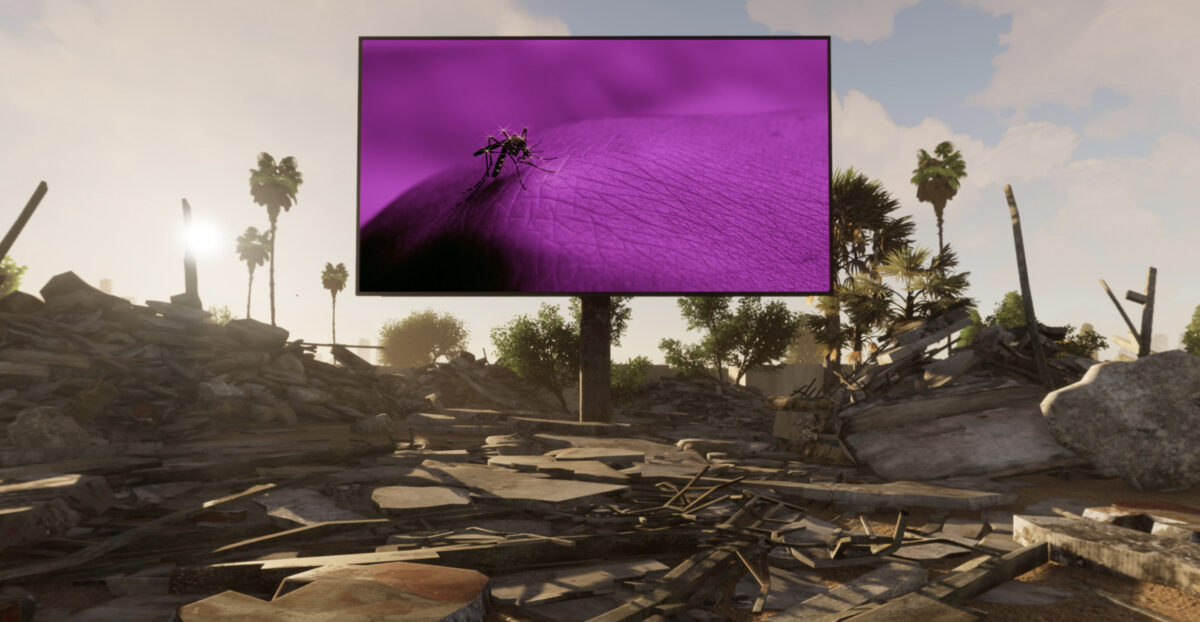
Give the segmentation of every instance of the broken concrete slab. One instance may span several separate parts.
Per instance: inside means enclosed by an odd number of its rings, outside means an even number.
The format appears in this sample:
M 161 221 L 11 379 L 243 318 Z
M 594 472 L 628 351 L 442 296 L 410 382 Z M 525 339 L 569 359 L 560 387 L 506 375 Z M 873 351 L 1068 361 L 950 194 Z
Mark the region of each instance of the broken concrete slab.
M 466 490 L 446 487 L 424 486 L 388 486 L 375 489 L 372 493 L 372 499 L 380 510 L 388 514 L 400 514 L 427 511 L 467 505 L 471 504 L 470 495 Z
M 628 491 L 628 486 L 551 479 L 541 474 L 515 473 L 505 468 L 464 464 L 458 465 L 426 463 L 428 469 L 442 476 L 447 484 L 465 487 L 480 496 L 482 500 L 506 502 L 526 507 L 548 509 L 566 509 L 598 501 L 603 497 Z
M 882 395 L 843 409 L 837 414 L 842 421 L 842 431 L 848 434 L 889 427 L 925 422 L 960 414 L 978 412 L 1041 400 L 1047 394 L 1043 386 L 1009 380 L 949 386 L 927 394 Z
M 924 369 L 924 380 L 927 388 L 938 388 L 952 383 L 980 365 L 981 359 L 972 348 L 955 353 L 944 359 L 934 361 L 926 365 Z
M 633 431 L 628 424 L 595 422 L 586 422 L 526 417 L 510 417 L 509 421 L 516 430 L 529 434 L 546 433 L 570 435 L 603 436 L 629 436 Z
M 1077 457 L 1074 453 L 1060 445 L 1047 429 L 1037 403 L 1031 402 L 1024 405 L 951 416 L 909 425 L 873 429 L 847 435 L 844 441 L 860 463 L 866 463 L 879 476 L 889 480 L 908 479 L 925 480 L 956 476 L 994 473 L 1019 468 L 1033 468 Z
M 644 452 L 614 448 L 588 447 L 577 447 L 552 452 L 553 457 L 559 461 L 570 461 L 583 460 L 598 461 L 614 468 L 620 469 L 632 466 L 636 463 L 646 461 Z
M 914 591 L 927 581 L 927 571 L 914 563 L 890 562 L 826 593 L 808 599 L 771 617 L 780 622 L 797 622 L 840 612 L 864 603 L 885 601 Z
M 1023 544 L 1047 543 L 1057 551 L 1081 558 L 1125 576 L 1170 586 L 1193 595 L 1200 595 L 1200 544 L 1145 533 L 1131 529 L 1084 519 L 1017 515 L 1014 519 L 1014 539 Z
M 362 520 L 366 517 L 340 507 L 329 497 L 314 490 L 302 488 L 275 489 L 256 498 L 255 502 L 267 509 L 267 514 L 292 525 L 313 525 L 326 522 Z
M 583 482 L 592 482 L 618 484 L 628 484 L 630 477 L 601 462 L 585 460 L 558 461 L 548 456 L 496 456 L 488 459 L 488 465 L 501 466 L 524 472 L 537 472 L 560 478 L 574 479 Z
M 385 564 L 365 565 L 334 565 L 324 566 L 290 576 L 281 583 L 274 597 L 278 598 L 313 582 L 332 579 L 337 580 L 372 581 L 400 589 L 422 597 L 447 602 L 471 602 L 487 591 L 488 577 L 474 570 L 405 562 L 394 562 Z
M 1016 499 L 1016 495 L 1011 493 L 975 491 L 916 482 L 899 481 L 882 484 L 806 483 L 771 480 L 745 480 L 738 485 L 747 488 L 763 488 L 775 490 L 780 496 L 830 502 L 849 507 L 886 509 L 902 509 L 914 507 L 972 510 L 1009 504 Z
M 645 576 L 649 573 L 664 572 L 670 568 L 654 559 L 592 564 L 571 568 L 526 572 L 495 578 L 491 590 L 492 596 L 499 602 L 520 605 L 547 603 L 571 598 L 575 596 L 605 594 L 614 591 L 616 582 Z
M 972 549 L 955 544 L 940 542 L 932 542 L 928 543 L 904 544 L 892 555 L 902 559 L 918 561 L 934 560 L 973 552 Z
M 1139 490 L 1181 491 L 1200 482 L 1200 427 L 1194 424 L 1200 417 L 1200 359 L 1180 349 L 1147 356 L 1131 362 L 1108 362 L 1091 367 L 1079 382 L 1050 393 L 1041 404 L 1047 425 L 1061 443 L 1087 459 L 1102 471 L 1118 474 L 1132 487 Z

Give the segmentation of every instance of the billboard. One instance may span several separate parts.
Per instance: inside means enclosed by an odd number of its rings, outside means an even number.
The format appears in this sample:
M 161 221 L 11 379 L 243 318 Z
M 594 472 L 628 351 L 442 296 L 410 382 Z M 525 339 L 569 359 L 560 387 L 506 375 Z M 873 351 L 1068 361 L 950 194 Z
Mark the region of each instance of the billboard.
M 829 185 L 831 177 L 829 39 L 825 37 L 690 38 L 361 38 L 360 45 L 358 248 L 358 294 L 765 294 L 822 293 L 830 291 Z

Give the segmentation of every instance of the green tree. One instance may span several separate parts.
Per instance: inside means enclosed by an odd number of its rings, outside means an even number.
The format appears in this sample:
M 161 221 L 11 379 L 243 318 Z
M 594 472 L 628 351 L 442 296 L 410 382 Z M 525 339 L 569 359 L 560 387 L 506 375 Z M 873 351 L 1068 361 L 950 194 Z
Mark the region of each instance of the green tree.
M 646 356 L 639 356 L 628 360 L 626 363 L 614 363 L 611 367 L 611 398 L 614 405 L 621 406 L 628 404 L 645 384 L 649 370 L 654 366 Z
M 1200 304 L 1195 309 L 1191 320 L 1181 337 L 1181 341 L 1186 351 L 1196 356 L 1200 356 Z
M 439 357 L 465 350 L 468 334 L 461 321 L 448 313 L 437 314 L 431 308 L 421 312 L 415 312 L 403 320 L 386 322 L 379 332 L 382 360 L 385 365 L 399 367 L 415 367 L 433 364 Z
M 324 288 L 330 291 L 332 302 L 331 329 L 332 343 L 336 344 L 336 297 L 339 292 L 343 290 L 348 279 L 348 273 L 344 264 L 340 263 L 335 266 L 331 263 L 327 262 L 325 267 L 321 275 L 322 284 Z
M 1000 302 L 996 304 L 991 315 L 986 318 L 985 322 L 986 326 L 999 325 L 1009 329 L 1025 326 L 1026 322 L 1023 299 L 1019 291 L 1008 291 Z
M 268 237 L 267 233 L 260 233 L 256 227 L 248 227 L 243 234 L 236 239 L 236 251 L 241 261 L 247 264 L 249 275 L 248 290 L 246 308 L 246 318 L 250 319 L 251 315 L 252 288 L 255 268 L 263 265 L 270 255 Z
M 882 283 L 879 268 L 887 254 L 911 244 L 914 227 L 910 217 L 894 217 L 899 204 L 881 184 L 852 168 L 836 171 L 831 185 L 832 249 L 831 258 L 835 276 L 832 295 L 818 298 L 816 313 L 805 314 L 804 324 L 826 351 L 824 388 L 828 391 L 836 385 L 834 370 L 840 370 L 842 350 L 848 346 L 860 360 L 863 345 L 877 323 L 871 316 L 881 294 Z M 855 316 L 867 324 L 852 324 L 842 327 L 842 311 L 850 311 L 849 305 L 856 305 Z M 854 279 L 864 274 L 873 283 L 869 286 L 860 277 L 857 285 Z
M 233 317 L 232 312 L 228 306 L 223 305 L 219 307 L 215 306 L 210 306 L 207 310 L 210 315 L 211 316 L 205 320 L 210 323 L 223 326 L 229 322 Z
M 944 141 L 936 145 L 933 156 L 921 148 L 917 154 L 917 168 L 913 170 L 912 183 L 917 186 L 917 197 L 919 201 L 930 203 L 933 207 L 937 223 L 939 250 L 944 248 L 943 230 L 945 205 L 957 194 L 961 179 L 967 177 L 965 161 L 950 141 Z
M 555 305 L 543 304 L 535 318 L 523 314 L 505 325 L 492 330 L 491 337 L 500 357 L 498 363 L 512 370 L 518 377 L 547 390 L 557 398 L 564 412 L 570 412 L 563 393 L 564 389 L 573 385 L 579 375 L 580 357 L 579 324 L 565 320 Z
M 825 348 L 819 344 L 806 323 L 801 322 L 788 346 L 784 356 L 784 362 L 788 364 L 803 364 L 820 363 L 825 354 Z
M 968 346 L 973 343 L 984 326 L 984 322 L 978 310 L 972 308 L 968 312 L 969 319 L 973 322 L 971 325 L 959 332 L 959 338 L 956 344 L 959 348 Z
M 686 376 L 698 373 L 715 376 L 720 382 L 725 382 L 725 366 L 739 369 L 733 383 L 738 383 L 748 370 L 777 368 L 801 322 L 799 316 L 790 312 L 782 301 L 775 301 L 764 305 L 758 296 L 747 296 L 740 299 L 736 310 L 730 309 L 732 297 L 695 296 L 678 299 L 678 304 L 690 330 L 703 331 L 700 343 L 686 346 L 676 340 L 663 339 L 659 346 L 668 362 Z
M 498 352 L 498 363 L 508 368 L 530 383 L 550 391 L 559 401 L 565 412 L 570 412 L 562 393 L 567 387 L 574 386 L 578 379 L 580 362 L 580 340 L 581 301 L 577 296 L 569 299 L 570 322 L 561 316 L 557 306 L 543 304 L 535 318 L 519 316 L 504 326 L 493 329 L 491 335 Z M 610 326 L 610 345 L 618 345 L 632 314 L 628 304 L 632 296 L 614 296 L 611 300 L 609 320 Z M 609 371 L 620 369 L 614 364 Z
M 0 292 L 0 299 L 19 289 L 23 276 L 28 267 L 16 263 L 11 256 L 5 256 L 0 263 Z
M 250 192 L 255 203 L 267 208 L 270 227 L 269 234 L 269 280 L 271 323 L 273 327 L 276 322 L 275 293 L 275 266 L 277 254 L 276 244 L 277 234 L 277 222 L 281 209 L 288 212 L 295 202 L 298 188 L 303 182 L 303 177 L 297 167 L 296 160 L 291 155 L 277 162 L 268 152 L 261 152 L 258 156 L 257 169 L 251 169 L 249 178 Z
M 1067 325 L 1065 338 L 1057 343 L 1060 349 L 1059 356 L 1072 355 L 1095 359 L 1098 352 L 1108 347 L 1107 339 L 1093 330 L 1082 328 L 1077 332 L 1074 326 Z

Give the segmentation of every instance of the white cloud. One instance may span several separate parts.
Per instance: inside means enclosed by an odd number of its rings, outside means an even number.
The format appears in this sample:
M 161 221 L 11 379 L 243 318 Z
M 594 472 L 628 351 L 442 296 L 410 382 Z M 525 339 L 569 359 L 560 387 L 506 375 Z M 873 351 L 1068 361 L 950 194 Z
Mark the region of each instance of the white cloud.
M 1077 111 L 1087 109 L 1097 88 L 1108 88 L 1132 98 L 1128 106 L 1098 114 L 1089 120 L 1083 134 L 1100 139 L 1116 139 L 1135 131 L 1198 130 L 1196 110 L 1200 102 L 1200 84 L 1189 76 L 1200 75 L 1200 38 L 1195 37 L 1194 24 L 1200 21 L 1200 3 L 1157 0 L 1130 2 L 1122 0 L 1061 0 L 1053 2 L 1033 2 L 1022 0 L 960 0 L 996 15 L 1011 15 L 1013 29 L 999 38 L 1008 48 L 994 59 L 996 70 L 988 86 L 969 101 L 1000 111 L 1013 110 L 1019 119 L 1032 108 L 1043 103 L 1055 103 Z
M 266 228 L 265 210 L 251 202 L 246 179 L 259 151 L 296 156 L 305 177 L 296 208 L 280 217 L 277 274 L 279 322 L 309 340 L 328 340 L 330 296 L 320 285 L 319 273 L 326 261 L 354 264 L 358 50 L 358 36 L 570 34 L 561 20 L 527 13 L 514 1 L 400 2 L 359 0 L 354 2 L 229 1 L 90 2 L 63 0 L 44 3 L 44 12 L 22 11 L 17 30 L 0 30 L 0 135 L 5 139 L 0 155 L 0 209 L 14 215 L 42 178 L 51 189 L 12 250 L 13 257 L 29 266 L 23 289 L 35 292 L 54 274 L 72 269 L 92 283 L 110 277 L 116 294 L 161 300 L 181 291 L 180 198 L 187 197 L 195 212 L 224 231 L 223 245 L 212 258 L 200 258 L 200 285 L 205 304 L 227 304 L 238 314 L 244 313 L 247 271 L 234 254 L 233 238 L 250 225 Z M 404 317 L 410 307 L 428 307 L 430 300 L 359 299 L 344 294 L 338 298 L 339 337 L 354 344 L 360 336 L 373 338 L 384 317 Z M 255 273 L 254 317 L 267 318 L 267 275 L 264 267 Z M 486 343 L 486 326 L 478 326 L 474 335 Z
M 747 10 L 751 20 L 766 25 L 774 34 L 783 31 L 806 35 L 827 35 L 851 42 L 858 40 L 868 44 L 891 37 L 893 31 L 896 14 L 919 3 L 921 0 L 857 0 L 853 2 L 834 0 L 747 0 Z

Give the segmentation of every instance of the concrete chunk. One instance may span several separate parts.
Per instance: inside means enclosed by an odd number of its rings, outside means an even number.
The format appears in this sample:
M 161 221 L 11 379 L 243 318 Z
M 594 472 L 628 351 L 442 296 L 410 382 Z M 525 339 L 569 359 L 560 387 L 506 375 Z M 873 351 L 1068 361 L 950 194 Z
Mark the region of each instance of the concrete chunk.
M 1056 550 L 1080 557 L 1120 574 L 1137 579 L 1170 586 L 1193 595 L 1200 595 L 1200 544 L 1155 535 L 1104 523 L 1082 519 L 1017 515 L 1014 519 L 1014 539 L 1023 544 L 1048 543 Z

